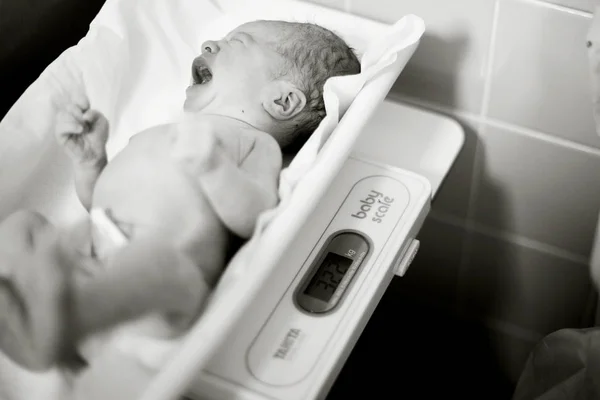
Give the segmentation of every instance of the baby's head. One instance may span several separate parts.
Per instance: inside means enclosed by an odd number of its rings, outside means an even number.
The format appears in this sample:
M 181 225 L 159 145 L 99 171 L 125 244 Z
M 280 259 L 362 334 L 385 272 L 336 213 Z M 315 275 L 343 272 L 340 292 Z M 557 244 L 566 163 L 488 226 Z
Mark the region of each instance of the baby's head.
M 282 147 L 305 139 L 313 132 L 325 115 L 323 96 L 323 85 L 329 77 L 360 73 L 360 64 L 355 54 L 343 40 L 329 30 L 313 24 L 278 21 L 256 21 L 239 26 L 221 40 L 204 42 L 202 54 L 194 60 L 192 67 L 193 84 L 187 89 L 184 109 L 189 112 L 224 115 L 244 121 L 273 135 Z

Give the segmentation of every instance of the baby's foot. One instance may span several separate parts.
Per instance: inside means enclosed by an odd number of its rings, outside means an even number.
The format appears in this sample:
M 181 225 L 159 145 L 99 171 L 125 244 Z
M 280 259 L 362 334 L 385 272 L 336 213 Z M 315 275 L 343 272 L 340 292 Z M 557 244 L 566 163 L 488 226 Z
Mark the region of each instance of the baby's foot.
M 56 234 L 51 228 L 42 227 L 29 216 L 22 214 L 15 216 L 30 226 L 21 226 L 14 230 L 14 219 L 5 221 L 0 229 L 0 239 L 5 234 L 13 234 L 20 235 L 28 232 L 33 240 L 25 246 L 15 246 L 11 252 L 3 250 L 0 255 L 4 268 L 0 273 L 0 349 L 12 360 L 24 367 L 33 370 L 44 370 L 65 359 L 66 351 L 72 343 L 68 335 L 71 325 L 69 319 L 70 266 L 71 261 L 65 250 L 59 245 Z

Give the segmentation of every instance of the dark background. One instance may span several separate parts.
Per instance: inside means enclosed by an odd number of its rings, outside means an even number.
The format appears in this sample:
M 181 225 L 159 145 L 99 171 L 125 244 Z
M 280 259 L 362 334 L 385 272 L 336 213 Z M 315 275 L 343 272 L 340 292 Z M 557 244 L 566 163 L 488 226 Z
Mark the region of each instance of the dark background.
M 2 118 L 24 90 L 38 77 L 45 67 L 69 47 L 76 44 L 86 33 L 90 23 L 103 4 L 105 0 L 0 0 L 0 76 L 2 80 L 0 84 L 0 118 Z

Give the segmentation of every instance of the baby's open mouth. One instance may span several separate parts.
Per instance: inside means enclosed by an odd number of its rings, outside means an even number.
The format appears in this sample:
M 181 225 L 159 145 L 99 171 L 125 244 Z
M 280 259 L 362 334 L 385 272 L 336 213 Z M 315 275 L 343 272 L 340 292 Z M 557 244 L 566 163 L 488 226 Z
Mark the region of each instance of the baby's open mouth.
M 194 61 L 192 65 L 192 75 L 194 84 L 205 84 L 212 80 L 212 73 L 210 69 L 206 63 L 202 58 L 198 57 Z

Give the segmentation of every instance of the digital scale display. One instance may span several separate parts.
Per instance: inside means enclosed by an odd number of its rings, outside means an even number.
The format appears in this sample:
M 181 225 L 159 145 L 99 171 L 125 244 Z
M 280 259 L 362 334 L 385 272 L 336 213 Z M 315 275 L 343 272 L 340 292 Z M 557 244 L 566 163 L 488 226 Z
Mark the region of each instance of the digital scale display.
M 320 267 L 312 278 L 304 291 L 305 294 L 319 299 L 328 303 L 353 262 L 351 258 L 345 257 L 335 253 L 329 252 L 323 261 Z
M 296 293 L 296 304 L 305 311 L 312 313 L 325 313 L 335 308 L 348 288 L 352 279 L 366 258 L 369 250 L 369 243 L 364 235 L 357 232 L 335 232 L 325 244 L 307 271 L 306 277 Z

